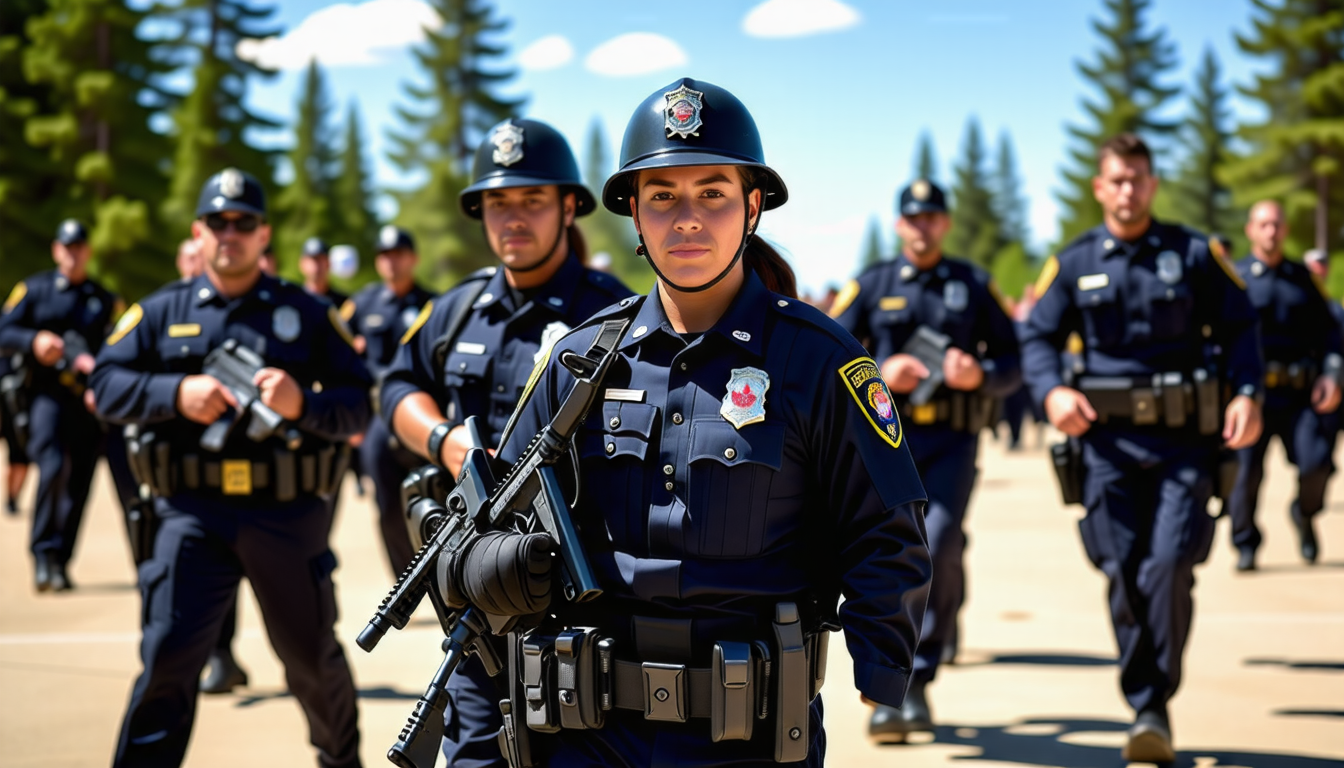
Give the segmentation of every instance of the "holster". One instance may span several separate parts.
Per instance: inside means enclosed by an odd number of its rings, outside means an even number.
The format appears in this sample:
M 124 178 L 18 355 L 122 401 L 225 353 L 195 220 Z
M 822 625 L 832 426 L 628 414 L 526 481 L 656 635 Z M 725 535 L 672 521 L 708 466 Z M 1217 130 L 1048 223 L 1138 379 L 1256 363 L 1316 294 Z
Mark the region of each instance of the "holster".
M 1062 504 L 1083 504 L 1083 491 L 1085 472 L 1080 441 L 1075 438 L 1067 438 L 1063 441 L 1055 444 L 1050 447 L 1052 461 L 1061 492 Z
M 152 496 L 139 499 L 126 510 L 126 522 L 133 561 L 138 566 L 152 557 L 159 520 L 156 513 Z

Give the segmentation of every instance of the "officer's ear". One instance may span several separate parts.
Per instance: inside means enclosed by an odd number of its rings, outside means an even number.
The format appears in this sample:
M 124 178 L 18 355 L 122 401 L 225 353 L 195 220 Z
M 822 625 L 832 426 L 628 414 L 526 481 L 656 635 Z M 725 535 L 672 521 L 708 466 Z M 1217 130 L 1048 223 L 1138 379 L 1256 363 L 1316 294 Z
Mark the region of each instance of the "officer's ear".
M 748 209 L 749 229 L 754 232 L 759 220 L 761 209 L 761 204 L 763 193 L 759 187 L 755 187 L 749 191 L 747 201 Z
M 562 194 L 562 214 L 565 227 L 573 226 L 575 220 L 577 203 L 575 194 L 571 192 Z

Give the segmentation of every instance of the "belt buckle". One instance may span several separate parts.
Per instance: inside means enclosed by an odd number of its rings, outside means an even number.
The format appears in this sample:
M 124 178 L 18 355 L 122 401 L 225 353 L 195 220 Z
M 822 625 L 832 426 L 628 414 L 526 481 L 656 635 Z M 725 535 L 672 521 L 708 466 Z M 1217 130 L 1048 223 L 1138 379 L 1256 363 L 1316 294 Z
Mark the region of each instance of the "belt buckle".
M 936 403 L 931 402 L 913 407 L 911 415 L 912 422 L 918 425 L 927 425 L 935 423 L 937 416 L 937 408 Z
M 644 716 L 646 720 L 652 720 L 676 722 L 686 722 L 688 718 L 687 696 L 686 692 L 687 682 L 686 666 L 682 664 L 669 664 L 646 662 L 641 665 L 643 676 L 644 708 Z
M 252 469 L 250 460 L 222 460 L 221 465 L 221 485 L 222 493 L 226 495 L 250 495 L 253 489 L 252 482 Z

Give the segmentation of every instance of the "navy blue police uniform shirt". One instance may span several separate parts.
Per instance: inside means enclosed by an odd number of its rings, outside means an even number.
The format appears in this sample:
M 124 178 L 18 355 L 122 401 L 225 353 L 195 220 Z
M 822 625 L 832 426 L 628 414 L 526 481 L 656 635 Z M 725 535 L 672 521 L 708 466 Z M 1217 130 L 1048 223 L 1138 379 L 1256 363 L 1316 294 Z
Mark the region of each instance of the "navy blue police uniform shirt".
M 50 270 L 32 276 L 16 285 L 5 303 L 0 319 L 0 354 L 31 353 L 33 339 L 39 331 L 46 330 L 61 336 L 71 331 L 81 335 L 92 354 L 96 354 L 101 347 L 117 311 L 119 300 L 95 281 L 88 279 L 77 285 L 73 284 L 57 270 Z M 46 391 L 55 391 L 47 388 L 57 381 L 58 371 L 52 367 L 36 365 L 34 369 L 34 385 Z
M 870 267 L 837 296 L 834 313 L 838 323 L 865 344 L 879 363 L 900 352 L 921 324 L 950 337 L 950 345 L 977 357 L 985 373 L 980 392 L 994 398 L 1006 398 L 1021 385 L 1020 353 L 1015 331 L 988 272 L 963 260 L 945 257 L 929 270 L 920 270 L 901 253 L 896 259 Z
M 846 596 L 838 614 L 855 664 L 855 685 L 872 699 L 898 706 L 903 697 L 921 627 L 931 570 L 921 510 L 926 495 L 905 442 L 893 401 L 866 351 L 828 317 L 802 302 L 769 292 L 750 270 L 743 288 L 715 327 L 688 342 L 670 326 L 656 292 L 641 302 L 576 442 L 581 459 L 581 492 L 574 514 L 605 595 L 589 605 L 563 605 L 562 614 L 618 633 L 630 615 L 692 620 L 695 662 L 707 664 L 712 641 L 761 639 L 767 636 L 777 602 L 796 601 L 807 619 L 812 596 L 822 601 Z M 533 435 L 553 417 L 575 380 L 557 361 L 562 351 L 587 352 L 604 318 L 625 310 L 618 306 L 602 313 L 556 345 L 529 382 L 515 428 L 499 455 L 514 462 Z
M 1270 267 L 1253 256 L 1249 255 L 1236 262 L 1236 270 L 1247 286 L 1247 294 L 1259 316 L 1262 351 L 1265 360 L 1287 365 L 1310 359 L 1320 369 L 1328 355 L 1339 355 L 1341 350 L 1341 330 L 1333 311 L 1333 303 L 1324 292 L 1323 287 L 1303 264 L 1285 259 L 1276 267 Z M 1292 398 L 1291 389 L 1271 388 L 1266 391 L 1267 405 L 1287 405 Z M 1300 392 L 1309 392 L 1312 382 L 1307 382 L 1307 389 Z
M 350 297 L 334 288 L 328 287 L 327 291 L 322 294 L 313 294 L 319 298 L 324 299 L 339 309 L 343 307 Z
M 366 343 L 364 359 L 375 376 L 380 375 L 393 360 L 400 340 L 414 323 L 423 308 L 432 298 L 433 294 L 416 283 L 405 296 L 397 296 L 393 290 L 382 283 L 373 283 L 359 290 L 341 306 L 341 315 L 355 335 L 363 336 Z
M 503 269 L 488 267 L 426 306 L 389 369 L 381 393 L 381 412 L 390 416 L 404 397 L 419 390 L 434 396 L 447 421 L 458 424 L 473 415 L 483 418 L 482 438 L 496 446 L 542 350 L 605 307 L 634 294 L 617 279 L 605 273 L 585 268 L 572 253 L 547 283 L 522 295 L 509 287 Z M 447 353 L 443 370 L 436 370 L 434 349 L 460 304 L 478 293 L 471 311 Z
M 1169 372 L 1189 372 L 1215 361 L 1221 362 L 1219 376 L 1238 394 L 1258 394 L 1261 388 L 1263 369 L 1255 311 L 1239 277 L 1223 259 L 1211 253 L 1205 237 L 1183 227 L 1156 222 L 1136 241 L 1126 242 L 1112 236 L 1103 225 L 1089 230 L 1045 263 L 1037 285 L 1038 301 L 1027 320 L 1021 342 L 1025 375 L 1035 401 L 1042 404 L 1050 390 L 1065 383 L 1059 354 L 1071 332 L 1078 332 L 1084 344 L 1083 358 L 1086 376 L 1141 376 Z M 1142 434 L 1157 442 L 1170 441 L 1166 430 L 1131 430 L 1131 439 Z
M 220 295 L 206 276 L 168 285 L 127 310 L 107 340 L 91 380 L 101 417 L 116 423 L 163 424 L 156 432 L 181 444 L 197 444 L 205 426 L 180 417 L 176 407 L 178 387 L 185 376 L 201 373 L 206 355 L 230 338 L 257 352 L 269 366 L 284 370 L 296 380 L 305 395 L 302 414 L 295 425 L 303 431 L 332 442 L 341 442 L 365 430 L 371 409 L 367 398 L 372 376 L 350 345 L 349 333 L 335 308 L 295 285 L 263 274 L 249 292 L 232 300 Z M 225 455 L 269 458 L 274 446 L 251 441 L 241 428 L 235 430 L 224 450 Z

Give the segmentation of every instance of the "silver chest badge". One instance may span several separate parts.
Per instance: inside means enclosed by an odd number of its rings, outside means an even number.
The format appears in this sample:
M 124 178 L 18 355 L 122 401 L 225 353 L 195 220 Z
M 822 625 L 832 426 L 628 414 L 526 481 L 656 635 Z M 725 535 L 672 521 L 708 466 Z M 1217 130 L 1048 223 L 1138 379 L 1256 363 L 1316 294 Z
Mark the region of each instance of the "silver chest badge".
M 691 136 L 698 136 L 697 132 L 702 126 L 701 111 L 703 107 L 703 92 L 695 91 L 683 85 L 677 89 L 664 94 L 666 102 L 665 111 L 665 127 L 668 138 L 677 137 L 685 139 Z
M 1181 256 L 1177 252 L 1170 250 L 1160 252 L 1156 259 L 1156 269 L 1158 278 L 1163 282 L 1169 285 L 1178 284 L 1183 278 L 1183 265 Z
M 539 362 L 548 356 L 553 346 L 571 330 L 569 326 L 559 321 L 555 321 L 548 324 L 543 330 L 538 350 L 534 355 L 534 364 Z
M 967 285 L 961 281 L 949 281 L 944 285 L 943 298 L 945 307 L 950 311 L 959 312 L 963 311 L 967 308 L 969 301 L 969 293 Z
M 765 420 L 765 398 L 769 385 L 768 373 L 756 368 L 733 368 L 727 385 L 728 393 L 723 397 L 720 414 L 738 430 L 747 425 Z
M 510 122 L 506 122 L 496 127 L 491 136 L 491 142 L 493 146 L 492 159 L 495 164 L 507 167 L 517 162 L 523 158 L 523 128 Z
M 298 339 L 302 329 L 301 324 L 301 318 L 298 310 L 290 306 L 281 306 L 274 311 L 272 321 L 272 329 L 275 337 L 284 342 L 292 342 Z

